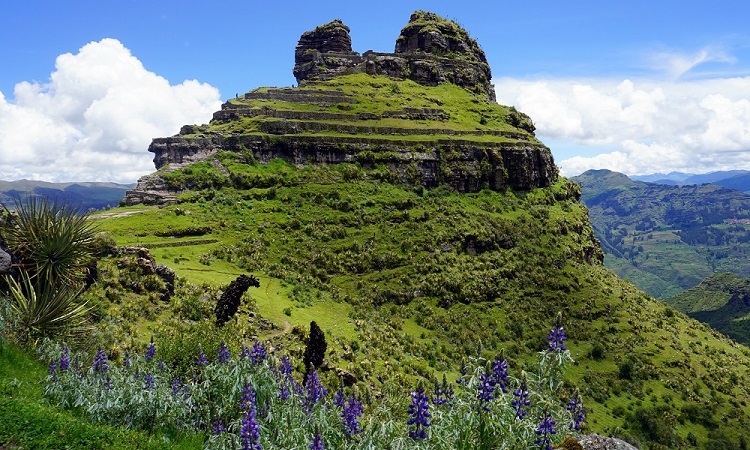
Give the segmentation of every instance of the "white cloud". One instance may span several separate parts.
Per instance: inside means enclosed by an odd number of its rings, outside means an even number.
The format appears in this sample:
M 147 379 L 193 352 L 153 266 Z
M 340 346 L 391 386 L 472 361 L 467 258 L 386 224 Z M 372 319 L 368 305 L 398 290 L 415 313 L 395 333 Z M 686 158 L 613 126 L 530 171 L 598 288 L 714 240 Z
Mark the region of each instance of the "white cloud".
M 498 102 L 512 105 L 531 116 L 537 127 L 537 134 L 542 140 L 549 139 L 577 148 L 582 154 L 600 153 L 594 156 L 567 155 L 558 162 L 564 175 L 575 175 L 592 168 L 605 168 L 629 174 L 680 171 L 697 173 L 738 168 L 750 169 L 750 102 L 747 97 L 750 87 L 750 78 L 723 78 L 695 81 L 617 80 L 592 79 L 588 80 L 566 80 L 552 79 L 531 81 L 506 78 L 495 80 Z
M 702 64 L 710 62 L 732 63 L 736 62 L 736 58 L 726 53 L 721 47 L 711 46 L 690 54 L 668 51 L 657 52 L 653 53 L 648 57 L 653 67 L 666 73 L 673 79 L 676 79 L 687 73 Z
M 164 78 L 145 69 L 140 61 L 116 39 L 105 39 L 85 45 L 76 55 L 68 53 L 58 57 L 48 83 L 20 82 L 15 86 L 14 101 L 9 101 L 0 91 L 0 179 L 30 178 L 51 181 L 106 181 L 133 182 L 140 176 L 155 170 L 147 149 L 152 138 L 174 135 L 182 124 L 206 123 L 221 104 L 219 91 L 210 85 L 191 80 L 173 86 Z

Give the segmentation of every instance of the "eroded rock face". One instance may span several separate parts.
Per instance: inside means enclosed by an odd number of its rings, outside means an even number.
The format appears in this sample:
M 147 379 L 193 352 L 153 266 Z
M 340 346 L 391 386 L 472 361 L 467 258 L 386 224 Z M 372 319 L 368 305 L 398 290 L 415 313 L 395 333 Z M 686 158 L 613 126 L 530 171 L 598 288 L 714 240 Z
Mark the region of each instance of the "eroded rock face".
M 294 75 L 300 85 L 313 80 L 322 81 L 331 79 L 341 75 L 364 72 L 373 75 L 382 75 L 397 79 L 410 79 L 424 85 L 432 86 L 449 82 L 485 96 L 494 101 L 495 93 L 491 82 L 491 72 L 484 53 L 474 39 L 458 24 L 432 13 L 418 11 L 411 15 L 410 21 L 403 29 L 396 42 L 395 53 L 381 53 L 368 51 L 361 55 L 352 51 L 349 28 L 338 19 L 302 34 L 295 51 Z

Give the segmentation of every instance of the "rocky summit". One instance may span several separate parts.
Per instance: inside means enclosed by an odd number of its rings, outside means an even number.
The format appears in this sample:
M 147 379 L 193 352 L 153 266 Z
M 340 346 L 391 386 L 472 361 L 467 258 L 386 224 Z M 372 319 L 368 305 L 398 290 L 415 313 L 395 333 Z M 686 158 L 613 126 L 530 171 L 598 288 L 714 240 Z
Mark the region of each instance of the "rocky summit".
M 475 192 L 485 188 L 495 190 L 527 190 L 551 185 L 559 176 L 550 151 L 535 137 L 533 121 L 523 113 L 496 103 L 487 59 L 476 41 L 461 27 L 454 22 L 424 11 L 416 11 L 397 39 L 394 53 L 353 52 L 349 27 L 336 20 L 303 33 L 296 48 L 294 74 L 300 85 L 292 88 L 259 88 L 225 102 L 208 125 L 185 125 L 177 136 L 154 139 L 149 148 L 158 171 L 140 179 L 136 188 L 126 194 L 124 205 L 175 203 L 181 193 L 196 187 L 177 181 L 167 173 L 193 163 L 209 160 L 216 165 L 221 165 L 213 156 L 220 152 L 240 153 L 248 163 L 262 163 L 281 158 L 295 165 L 355 163 L 367 168 L 382 166 L 397 175 L 400 181 L 431 188 L 445 183 L 460 192 Z

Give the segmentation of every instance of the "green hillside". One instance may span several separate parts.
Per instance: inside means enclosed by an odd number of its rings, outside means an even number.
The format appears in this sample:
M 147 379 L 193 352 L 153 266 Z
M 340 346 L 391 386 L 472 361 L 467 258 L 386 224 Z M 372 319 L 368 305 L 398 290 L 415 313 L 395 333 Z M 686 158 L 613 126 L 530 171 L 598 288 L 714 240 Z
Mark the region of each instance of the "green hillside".
M 723 273 L 709 276 L 697 286 L 663 300 L 667 304 L 697 320 L 707 323 L 717 330 L 746 345 L 750 344 L 750 279 L 742 278 L 730 273 Z
M 619 275 L 657 298 L 665 298 L 695 286 L 712 273 L 729 272 L 742 276 L 750 276 L 750 259 L 746 258 L 750 251 L 750 197 L 741 192 L 709 184 L 678 187 L 633 181 L 622 174 L 605 170 L 592 170 L 572 179 L 582 186 L 582 201 L 588 208 L 592 225 L 605 253 L 605 264 Z
M 573 359 L 560 390 L 568 400 L 578 390 L 587 408 L 584 431 L 618 436 L 644 449 L 703 448 L 741 449 L 747 446 L 750 388 L 742 381 L 750 376 L 750 350 L 645 294 L 607 269 L 578 184 L 558 176 L 549 151 L 533 134 L 533 125 L 527 115 L 497 104 L 484 94 L 446 82 L 420 83 L 407 79 L 352 73 L 285 89 L 261 88 L 226 103 L 209 125 L 184 126 L 179 136 L 155 139 L 151 147 L 159 171 L 142 179 L 121 207 L 95 214 L 98 279 L 84 295 L 91 301 L 92 330 L 72 342 L 77 349 L 102 350 L 113 364 L 124 364 L 154 337 L 161 359 L 179 375 L 202 381 L 195 368 L 198 352 L 215 355 L 224 341 L 235 355 L 244 343 L 262 340 L 273 355 L 290 354 L 295 375 L 300 375 L 309 323 L 314 320 L 324 332 L 327 348 L 320 375 L 330 388 L 344 383 L 368 404 L 370 417 L 406 421 L 409 395 L 420 382 L 429 387 L 443 377 L 460 391 L 463 370 L 475 357 L 493 360 L 502 354 L 518 378 L 534 378 L 538 353 L 547 348 L 547 336 L 560 318 Z M 240 274 L 253 274 L 261 284 L 244 295 L 237 315 L 222 327 L 216 327 L 215 305 Z M 1 385 L 0 415 L 13 416 L 19 402 L 12 401 L 12 386 L 38 382 L 40 369 L 24 378 L 0 358 L 0 368 L 14 379 Z M 466 75 L 448 51 L 426 56 L 419 52 L 406 56 L 451 64 L 451 77 Z M 618 249 L 642 223 L 616 224 L 621 238 L 603 239 L 603 245 Z M 46 410 L 37 392 L 26 392 L 36 411 L 20 413 L 24 423 L 36 423 Z M 0 435 L 0 446 L 31 442 L 28 429 Z M 445 448 L 438 440 L 416 443 L 403 434 L 394 448 Z M 82 407 L 63 412 L 56 433 L 69 433 L 71 417 L 83 417 Z M 334 51 L 327 62 L 345 71 L 348 54 Z M 667 224 L 694 221 L 700 215 L 682 216 L 670 209 Z M 617 206 L 637 214 L 644 201 L 633 198 Z M 385 68 L 409 58 L 376 54 Z M 150 390 L 150 380 L 138 373 L 136 395 Z M 726 210 L 735 218 L 745 205 L 729 198 Z M 714 221 L 710 225 L 735 238 L 741 231 Z M 93 436 L 90 448 L 108 447 L 105 439 Z M 87 364 L 91 376 L 105 383 L 110 380 Z M 138 445 L 149 438 L 137 433 L 127 437 Z M 651 231 L 659 240 L 679 230 Z M 484 414 L 476 402 L 465 417 Z M 438 76 L 428 70 L 415 74 L 411 70 L 403 75 Z M 283 435 L 284 420 L 270 420 Z M 536 425 L 525 430 L 534 439 Z M 471 402 L 479 395 L 465 390 Z M 186 448 L 193 438 L 182 436 Z M 91 434 L 105 433 L 98 425 Z

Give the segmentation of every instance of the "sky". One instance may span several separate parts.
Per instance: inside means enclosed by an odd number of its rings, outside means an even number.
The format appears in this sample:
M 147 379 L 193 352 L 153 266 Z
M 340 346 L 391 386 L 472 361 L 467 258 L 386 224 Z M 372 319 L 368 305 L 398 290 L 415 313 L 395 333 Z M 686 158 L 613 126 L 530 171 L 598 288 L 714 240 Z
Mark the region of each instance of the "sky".
M 152 138 L 175 135 L 182 125 L 207 123 L 224 100 L 261 86 L 293 86 L 294 49 L 302 33 L 339 17 L 351 30 L 353 50 L 391 52 L 398 34 L 414 10 L 426 9 L 458 22 L 476 39 L 488 57 L 499 102 L 529 114 L 537 126 L 537 136 L 550 148 L 563 175 L 573 176 L 593 168 L 605 168 L 633 175 L 679 171 L 693 173 L 750 168 L 750 3 L 743 0 L 602 2 L 598 1 L 396 1 L 360 2 L 306 1 L 264 2 L 245 0 L 202 1 L 116 0 L 77 1 L 27 0 L 4 3 L 0 15 L 0 180 L 33 179 L 48 181 L 109 181 L 130 183 L 155 170 L 148 147 Z

